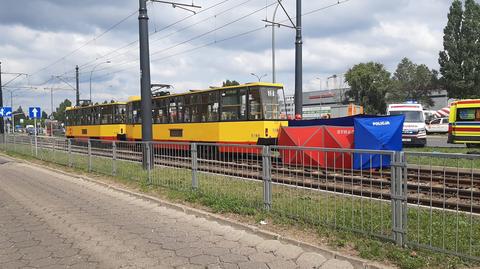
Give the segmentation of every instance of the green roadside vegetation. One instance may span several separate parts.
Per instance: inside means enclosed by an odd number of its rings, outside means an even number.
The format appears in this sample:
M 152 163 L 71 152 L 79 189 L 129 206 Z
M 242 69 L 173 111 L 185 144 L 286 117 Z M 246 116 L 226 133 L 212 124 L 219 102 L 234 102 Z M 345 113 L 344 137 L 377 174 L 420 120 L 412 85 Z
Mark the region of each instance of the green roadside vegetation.
M 271 211 L 265 211 L 263 201 L 263 182 L 204 173 L 198 173 L 198 189 L 192 190 L 192 171 L 187 169 L 157 166 L 149 172 L 143 169 L 141 163 L 97 157 L 91 157 L 92 171 L 88 173 L 88 156 L 75 154 L 69 157 L 66 152 L 39 149 L 37 158 L 33 158 L 30 145 L 16 145 L 7 147 L 6 154 L 77 173 L 84 173 L 102 180 L 113 181 L 126 187 L 133 188 L 151 195 L 205 209 L 220 214 L 225 214 L 246 222 L 257 224 L 262 220 L 268 222 L 263 228 L 300 237 L 314 244 L 327 245 L 331 248 L 367 259 L 395 265 L 401 268 L 458 268 L 479 266 L 480 263 L 450 255 L 412 247 L 401 248 L 389 241 L 381 238 L 391 238 L 391 207 L 390 202 L 321 192 L 295 187 L 279 185 L 273 185 Z M 431 210 L 411 205 L 407 213 L 408 221 L 407 231 L 409 242 L 426 245 L 480 258 L 480 218 L 472 215 L 453 212 Z
M 422 148 L 404 148 L 407 158 L 407 163 L 410 165 L 420 165 L 427 170 L 430 166 L 438 168 L 448 167 L 453 168 L 476 169 L 480 169 L 480 149 L 456 148 L 445 148 L 427 147 Z M 421 156 L 414 153 L 440 153 L 435 156 L 429 156 L 426 154 Z M 466 154 L 470 155 L 470 159 L 465 158 L 462 154 Z M 450 156 L 444 155 L 449 154 Z

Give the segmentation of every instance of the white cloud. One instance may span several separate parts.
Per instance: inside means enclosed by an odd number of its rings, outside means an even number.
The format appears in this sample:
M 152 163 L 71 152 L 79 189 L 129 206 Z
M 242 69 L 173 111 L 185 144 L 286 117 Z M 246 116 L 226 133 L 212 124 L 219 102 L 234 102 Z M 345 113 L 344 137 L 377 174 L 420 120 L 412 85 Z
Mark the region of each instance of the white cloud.
M 433 68 L 437 68 L 438 51 L 442 48 L 442 34 L 450 2 L 442 0 L 398 0 L 394 1 L 374 0 L 351 0 L 347 3 L 304 17 L 304 87 L 306 91 L 319 88 L 317 76 L 324 80 L 333 74 L 343 74 L 354 64 L 367 61 L 379 61 L 392 72 L 401 58 L 407 57 L 418 63 L 424 63 Z M 261 20 L 272 15 L 273 7 L 268 10 L 267 14 L 263 11 L 222 29 L 180 46 L 164 51 L 168 48 L 234 20 L 265 5 L 265 1 L 250 1 L 243 5 L 239 5 L 246 0 L 229 0 L 221 5 L 184 21 L 151 36 L 152 82 L 175 85 L 174 92 L 180 92 L 190 89 L 200 89 L 219 84 L 226 79 L 234 79 L 243 82 L 255 81 L 249 73 L 268 74 L 267 81 L 271 80 L 271 36 L 269 28 L 251 34 L 196 50 L 196 47 L 263 26 Z M 61 58 L 136 9 L 136 2 L 107 0 L 103 1 L 56 1 L 6 0 L 0 2 L 0 48 L 3 71 L 31 73 Z M 81 94 L 84 99 L 88 94 L 90 72 L 97 63 L 108 60 L 113 63 L 98 68 L 93 75 L 94 101 L 116 99 L 126 100 L 130 95 L 139 95 L 138 43 L 102 58 L 102 56 L 137 39 L 137 18 L 133 16 L 105 35 L 30 79 L 34 85 L 47 80 L 50 76 L 65 73 L 72 85 L 75 65 L 81 65 Z M 277 32 L 277 81 L 284 83 L 289 92 L 294 86 L 294 30 L 281 27 Z M 181 10 L 155 4 L 149 7 L 150 30 L 158 30 L 190 14 Z M 34 104 L 50 108 L 50 94 L 35 93 L 29 96 L 29 90 L 18 91 L 17 104 L 27 107 Z M 320 1 L 304 1 L 304 12 L 326 6 L 335 0 Z M 65 98 L 74 99 L 74 92 L 60 91 L 55 93 L 56 105 Z M 290 14 L 294 14 L 294 0 L 283 0 Z M 33 10 L 54 10 L 58 16 L 46 17 L 44 13 Z M 207 7 L 222 1 L 214 0 L 202 0 L 201 6 Z M 56 81 L 53 85 L 69 88 L 65 83 Z M 207 18 L 225 10 L 229 10 L 216 18 Z M 287 17 L 279 12 L 278 19 L 283 20 Z M 26 80 L 20 80 L 17 85 L 28 84 Z M 180 30 L 192 24 L 196 24 L 185 30 Z

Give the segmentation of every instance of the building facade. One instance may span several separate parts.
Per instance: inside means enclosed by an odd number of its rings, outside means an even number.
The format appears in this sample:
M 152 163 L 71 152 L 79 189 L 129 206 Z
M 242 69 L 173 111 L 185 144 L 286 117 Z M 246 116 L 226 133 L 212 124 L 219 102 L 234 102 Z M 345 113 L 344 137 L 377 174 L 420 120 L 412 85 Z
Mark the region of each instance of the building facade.
M 342 88 L 338 89 L 303 92 L 303 118 L 320 118 L 324 114 L 328 114 L 342 106 L 346 97 L 346 93 L 350 88 Z M 427 109 L 432 110 L 439 110 L 450 105 L 446 90 L 439 91 L 433 92 L 431 96 L 434 102 L 434 105 Z M 294 95 L 286 95 L 285 100 L 280 100 L 280 108 L 282 117 L 286 118 L 288 117 L 293 118 L 295 109 L 294 99 Z M 353 103 L 353 100 L 347 100 L 352 103 Z

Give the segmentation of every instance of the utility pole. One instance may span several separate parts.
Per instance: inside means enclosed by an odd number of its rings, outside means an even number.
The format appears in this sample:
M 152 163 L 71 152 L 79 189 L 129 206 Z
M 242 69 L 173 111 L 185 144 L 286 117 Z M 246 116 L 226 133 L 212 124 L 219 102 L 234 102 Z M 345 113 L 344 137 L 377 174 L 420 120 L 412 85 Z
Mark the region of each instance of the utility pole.
M 75 69 L 76 71 L 76 105 L 77 107 L 80 106 L 80 102 L 79 85 L 79 69 L 78 64 Z
M 50 126 L 50 136 L 54 137 L 53 136 L 53 118 L 54 120 L 53 113 L 53 88 L 50 89 L 51 101 L 51 109 Z
M 3 107 L 3 100 L 2 83 L 2 78 L 1 61 L 0 64 L 0 107 Z M 4 134 L 4 120 L 2 119 L 0 119 L 0 133 Z
M 286 10 L 281 1 L 282 0 L 277 0 L 278 4 L 283 10 L 287 16 L 290 21 L 291 26 L 284 24 L 266 20 L 261 20 L 270 24 L 274 27 L 274 25 L 280 26 L 284 26 L 290 28 L 295 29 L 296 33 L 295 50 L 295 93 L 294 97 L 295 105 L 295 119 L 302 119 L 303 93 L 303 71 L 302 48 L 303 44 L 302 37 L 302 15 L 301 0 L 296 0 L 296 23 L 294 23 L 292 19 Z M 272 59 L 272 73 L 275 73 L 275 59 Z M 275 46 L 273 42 L 272 42 L 272 58 L 276 57 L 274 52 Z M 275 38 L 273 31 L 272 33 L 272 40 Z
M 141 106 L 142 140 L 148 142 L 152 140 L 152 108 L 151 85 L 150 66 L 149 43 L 148 18 L 146 2 L 148 0 L 139 0 L 139 37 L 140 59 L 140 73 L 141 95 Z M 143 168 L 149 170 L 150 166 L 149 160 L 151 160 L 150 156 L 151 152 L 148 147 L 143 147 Z
M 152 108 L 151 87 L 150 66 L 149 43 L 148 20 L 149 20 L 147 12 L 146 0 L 139 0 L 139 32 L 140 54 L 140 65 L 141 87 L 141 91 L 142 135 L 142 141 L 152 141 Z
M 303 65 L 302 56 L 303 58 L 302 47 L 303 43 L 302 38 L 302 15 L 301 0 L 296 0 L 296 40 L 295 44 L 296 44 L 295 50 L 296 54 L 295 69 L 295 118 L 302 118 L 303 94 Z

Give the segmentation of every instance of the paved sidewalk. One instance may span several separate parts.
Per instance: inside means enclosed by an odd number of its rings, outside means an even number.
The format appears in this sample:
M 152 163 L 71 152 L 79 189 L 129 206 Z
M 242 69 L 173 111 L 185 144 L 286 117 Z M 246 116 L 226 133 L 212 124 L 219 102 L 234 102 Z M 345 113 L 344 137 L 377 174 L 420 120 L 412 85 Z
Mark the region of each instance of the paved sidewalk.
M 306 251 L 296 246 L 283 244 L 275 240 L 266 240 L 256 235 L 208 220 L 163 207 L 99 185 L 0 157 L 0 268 L 190 268 L 268 268 L 272 269 L 291 268 L 354 268 L 349 262 L 332 259 L 325 259 L 322 255 Z

